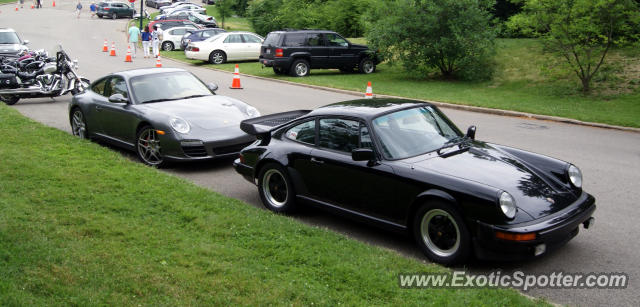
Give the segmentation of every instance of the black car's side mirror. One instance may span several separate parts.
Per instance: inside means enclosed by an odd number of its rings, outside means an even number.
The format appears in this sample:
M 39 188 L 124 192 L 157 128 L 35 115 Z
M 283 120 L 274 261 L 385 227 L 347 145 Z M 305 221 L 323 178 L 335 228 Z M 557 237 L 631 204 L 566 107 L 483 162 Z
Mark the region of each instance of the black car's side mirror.
M 214 83 L 208 83 L 207 86 L 211 92 L 216 93 L 214 92 L 218 90 L 218 85 Z
M 375 156 L 373 150 L 369 148 L 357 148 L 352 151 L 352 159 L 355 161 L 371 161 L 375 160 Z
M 470 126 L 467 131 L 466 136 L 471 139 L 474 140 L 475 140 L 476 128 L 476 126 Z
M 112 95 L 108 98 L 109 102 L 116 103 L 123 103 L 127 104 L 129 101 L 129 100 L 119 93 L 117 93 Z

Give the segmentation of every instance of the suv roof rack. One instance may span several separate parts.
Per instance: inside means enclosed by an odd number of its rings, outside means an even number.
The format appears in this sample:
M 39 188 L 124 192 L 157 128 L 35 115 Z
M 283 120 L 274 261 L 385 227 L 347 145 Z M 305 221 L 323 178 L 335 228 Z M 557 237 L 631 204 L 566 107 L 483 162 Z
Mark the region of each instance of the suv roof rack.
M 333 32 L 335 31 L 323 29 L 313 29 L 305 28 L 299 29 L 289 28 L 285 28 L 281 30 L 278 31 L 290 32 L 299 31 L 320 31 Z

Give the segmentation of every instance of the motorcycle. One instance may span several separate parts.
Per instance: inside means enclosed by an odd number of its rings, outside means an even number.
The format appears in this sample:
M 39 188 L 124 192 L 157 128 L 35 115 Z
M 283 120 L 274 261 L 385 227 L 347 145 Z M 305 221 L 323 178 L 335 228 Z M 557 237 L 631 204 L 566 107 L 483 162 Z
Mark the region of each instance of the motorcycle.
M 8 105 L 12 105 L 16 103 L 22 98 L 53 97 L 61 96 L 70 92 L 73 95 L 80 93 L 89 87 L 90 81 L 82 77 L 75 72 L 78 66 L 77 60 L 72 61 L 60 44 L 55 59 L 44 56 L 40 56 L 40 60 L 32 61 L 26 64 L 19 62 L 3 62 L 0 67 L 0 100 Z

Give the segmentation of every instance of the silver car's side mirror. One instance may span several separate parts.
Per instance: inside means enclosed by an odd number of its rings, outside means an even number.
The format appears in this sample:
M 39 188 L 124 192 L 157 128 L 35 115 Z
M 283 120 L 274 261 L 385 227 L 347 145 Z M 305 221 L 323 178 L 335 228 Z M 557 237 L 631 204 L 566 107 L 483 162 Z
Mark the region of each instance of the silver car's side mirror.
M 208 83 L 207 86 L 211 92 L 214 92 L 218 90 L 218 85 L 214 83 Z
M 116 103 L 123 103 L 128 104 L 129 100 L 119 93 L 117 93 L 112 95 L 108 98 L 109 102 Z

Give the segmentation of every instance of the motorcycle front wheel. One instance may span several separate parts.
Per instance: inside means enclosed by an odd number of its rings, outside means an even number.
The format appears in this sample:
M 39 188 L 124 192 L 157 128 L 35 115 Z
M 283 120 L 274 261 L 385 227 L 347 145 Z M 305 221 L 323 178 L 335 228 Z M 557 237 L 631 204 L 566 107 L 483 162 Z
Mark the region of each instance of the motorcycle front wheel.
M 6 104 L 9 105 L 13 105 L 17 103 L 19 101 L 20 97 L 16 95 L 0 95 L 0 101 L 2 101 Z

